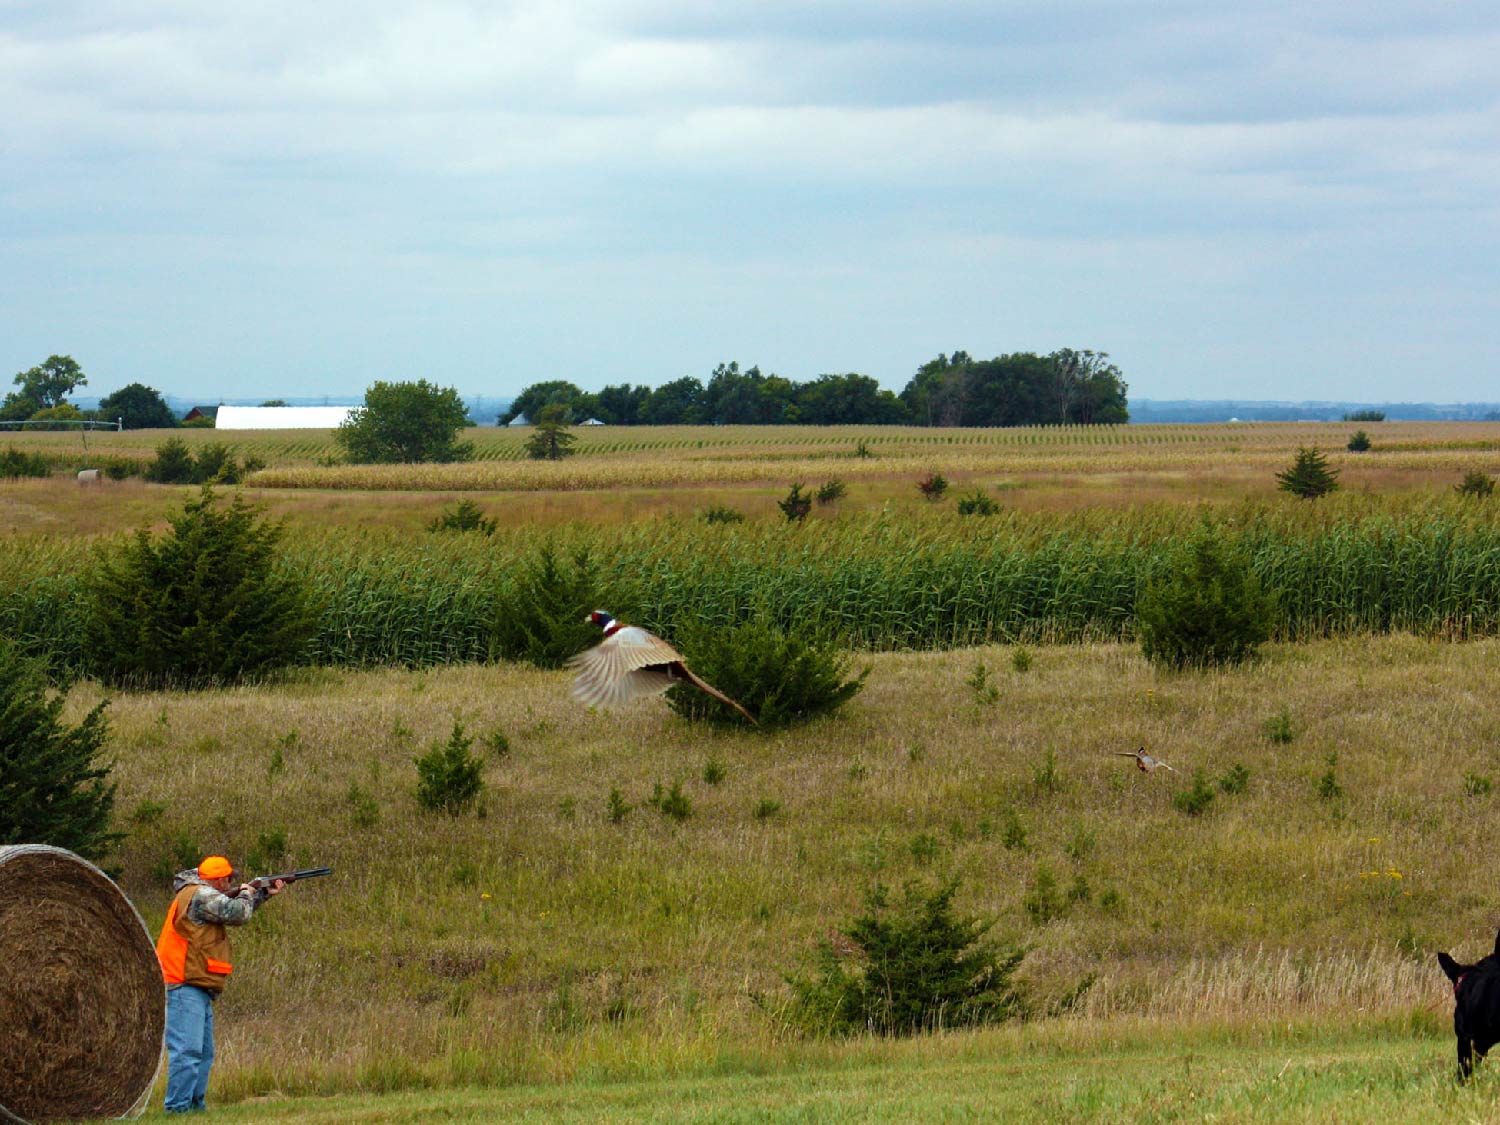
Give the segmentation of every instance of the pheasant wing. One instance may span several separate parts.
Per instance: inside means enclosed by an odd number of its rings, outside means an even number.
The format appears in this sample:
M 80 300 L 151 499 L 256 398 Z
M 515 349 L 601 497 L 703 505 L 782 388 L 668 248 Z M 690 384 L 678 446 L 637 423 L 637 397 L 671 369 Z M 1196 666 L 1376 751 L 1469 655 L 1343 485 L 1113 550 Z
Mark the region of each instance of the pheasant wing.
M 605 707 L 624 704 L 643 696 L 660 693 L 670 687 L 674 681 L 667 668 L 681 663 L 681 656 L 671 645 L 641 627 L 627 626 L 606 637 L 601 643 L 571 658 L 568 665 L 577 672 L 571 691 L 574 698 L 587 705 Z

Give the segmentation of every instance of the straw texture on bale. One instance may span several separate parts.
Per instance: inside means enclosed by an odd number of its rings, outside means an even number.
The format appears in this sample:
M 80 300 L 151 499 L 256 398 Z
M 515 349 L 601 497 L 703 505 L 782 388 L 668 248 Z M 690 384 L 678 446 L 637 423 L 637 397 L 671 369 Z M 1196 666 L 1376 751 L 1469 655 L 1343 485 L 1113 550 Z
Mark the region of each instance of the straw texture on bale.
M 159 1066 L 165 1021 L 165 990 L 153 943 L 139 914 L 117 886 L 95 866 L 64 849 L 41 845 L 0 846 L 0 1120 L 39 1122 L 125 1116 L 141 1109 Z

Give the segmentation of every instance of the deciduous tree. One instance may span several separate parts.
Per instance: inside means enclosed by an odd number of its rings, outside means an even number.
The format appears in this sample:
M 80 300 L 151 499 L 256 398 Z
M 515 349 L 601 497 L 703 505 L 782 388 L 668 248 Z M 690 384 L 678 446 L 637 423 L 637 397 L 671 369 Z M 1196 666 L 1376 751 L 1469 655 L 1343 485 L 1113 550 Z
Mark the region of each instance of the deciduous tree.
M 523 417 L 536 424 L 546 406 L 561 405 L 571 419 L 582 420 L 596 413 L 596 398 L 567 380 L 551 380 L 529 385 L 513 400 L 508 411 L 497 419 L 499 425 L 507 425 L 516 418 Z
M 19 395 L 38 403 L 37 409 L 44 409 L 60 405 L 76 387 L 87 384 L 87 379 L 77 362 L 68 356 L 51 355 L 40 365 L 16 374 L 13 381 L 20 388 Z
M 127 385 L 100 400 L 99 411 L 102 417 L 109 421 L 120 420 L 124 429 L 161 428 L 171 428 L 177 425 L 177 417 L 158 391 L 137 381 Z
M 455 388 L 441 388 L 423 379 L 412 382 L 375 382 L 366 392 L 364 406 L 355 409 L 333 436 L 353 463 L 403 463 L 464 461 L 472 458 L 473 444 L 457 441 L 458 432 L 468 424 L 467 411 Z
M 1114 424 L 1128 421 L 1127 388 L 1118 369 L 1102 351 L 1062 349 L 1045 356 L 1028 352 L 1003 355 L 987 360 L 975 360 L 962 350 L 950 356 L 940 355 L 921 367 L 900 395 L 915 423 L 931 425 L 1006 426 L 1049 424 Z
M 69 428 L 67 424 L 84 421 L 85 415 L 71 403 L 64 402 L 58 405 L 41 409 L 31 415 L 30 420 L 37 423 L 57 423 L 52 425 L 40 425 L 34 428 L 52 430 L 61 430 Z
M 640 422 L 643 409 L 652 392 L 648 386 L 622 384 L 603 387 L 597 397 L 597 415 L 601 420 L 613 425 L 634 425 Z
M 641 409 L 641 422 L 650 425 L 693 425 L 705 422 L 704 407 L 704 387 L 700 380 L 690 375 L 662 385 L 653 391 Z

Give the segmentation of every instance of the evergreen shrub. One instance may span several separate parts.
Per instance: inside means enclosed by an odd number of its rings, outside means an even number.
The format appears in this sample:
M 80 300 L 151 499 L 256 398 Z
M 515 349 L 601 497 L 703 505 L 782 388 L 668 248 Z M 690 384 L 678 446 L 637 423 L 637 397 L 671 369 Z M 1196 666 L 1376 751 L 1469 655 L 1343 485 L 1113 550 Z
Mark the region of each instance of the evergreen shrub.
M 960 515 L 968 515 L 991 516 L 999 512 L 1000 508 L 999 504 L 977 487 L 972 494 L 961 497 L 957 503 L 957 510 Z
M 847 495 L 847 485 L 841 478 L 831 478 L 818 487 L 815 495 L 818 504 L 823 505 L 833 504 Z
M 669 789 L 664 789 L 659 780 L 655 785 L 652 793 L 646 803 L 656 808 L 665 817 L 679 821 L 688 820 L 692 815 L 692 805 L 690 797 L 682 791 L 680 782 L 674 781 Z
M 1455 486 L 1455 490 L 1459 495 L 1483 499 L 1493 495 L 1496 487 L 1495 479 L 1481 470 L 1473 469 L 1467 471 L 1462 482 Z
M 1173 806 L 1188 816 L 1199 816 L 1206 812 L 1215 798 L 1215 791 L 1208 781 L 1204 770 L 1200 767 L 1195 771 L 1192 784 L 1188 789 L 1179 791 L 1173 795 Z
M 1241 795 L 1247 791 L 1250 777 L 1249 769 L 1243 763 L 1235 762 L 1218 781 L 1218 788 L 1227 795 Z
M 217 442 L 205 443 L 194 454 L 180 438 L 172 437 L 156 447 L 154 459 L 147 463 L 142 473 L 146 480 L 157 483 L 174 484 L 239 484 L 249 473 L 265 467 L 264 461 L 252 455 L 242 463 L 236 460 L 233 447 Z
M 238 494 L 226 508 L 208 485 L 178 513 L 168 517 L 171 531 L 156 539 L 144 528 L 122 546 L 105 549 L 84 581 L 92 629 L 88 656 L 94 672 L 107 681 L 132 685 L 198 687 L 256 676 L 297 662 L 317 630 L 316 608 L 307 580 L 283 572 L 277 564 L 284 523 L 270 524 Z
M 891 905 L 886 887 L 877 883 L 866 897 L 864 912 L 840 929 L 839 948 L 825 938 L 815 950 L 811 970 L 787 978 L 794 997 L 789 1012 L 792 1023 L 808 1033 L 841 1036 L 867 1034 L 898 1036 L 1006 1021 L 1026 1014 L 1024 999 L 1011 978 L 1025 954 L 1019 950 L 1001 950 L 983 939 L 993 923 L 954 914 L 952 902 L 959 883 L 953 879 L 929 890 L 909 883 L 899 904 Z
M 834 712 L 862 690 L 869 668 L 848 679 L 849 658 L 832 643 L 801 633 L 785 633 L 761 617 L 737 625 L 707 628 L 696 625 L 679 631 L 687 662 L 697 675 L 743 705 L 764 728 L 786 727 Z M 736 710 L 689 684 L 677 684 L 666 693 L 670 707 L 684 717 L 731 725 L 748 725 Z
M 1315 499 L 1339 489 L 1337 479 L 1339 471 L 1329 467 L 1325 456 L 1315 449 L 1299 448 L 1292 466 L 1287 470 L 1276 474 L 1279 489 L 1293 494 L 1303 499 Z
M 498 519 L 486 518 L 477 504 L 468 499 L 463 499 L 454 504 L 446 506 L 428 525 L 429 532 L 477 532 L 487 537 L 492 535 L 498 526 Z
M 122 836 L 109 831 L 116 787 L 109 779 L 109 765 L 99 759 L 109 733 L 104 702 L 97 705 L 74 727 L 61 719 L 65 698 L 49 689 L 42 662 L 22 656 L 10 642 L 0 638 L 0 844 L 46 844 L 65 848 L 93 862 L 101 859 Z
M 745 522 L 745 517 L 743 513 L 727 505 L 713 505 L 701 512 L 701 518 L 705 524 L 735 524 Z
M 508 659 L 525 661 L 542 668 L 560 668 L 568 658 L 602 639 L 599 629 L 587 620 L 589 613 L 605 604 L 597 565 L 587 546 L 575 549 L 567 559 L 552 542 L 543 542 L 532 556 L 522 561 L 514 586 L 500 598 L 499 611 L 492 630 L 492 648 L 495 655 Z
M 154 459 L 148 463 L 143 473 L 144 478 L 149 481 L 168 484 L 192 482 L 195 467 L 193 456 L 185 442 L 175 436 L 156 446 Z
M 418 775 L 417 802 L 426 810 L 443 812 L 456 817 L 472 809 L 483 791 L 483 757 L 469 753 L 474 739 L 466 734 L 461 723 L 456 720 L 451 734 L 447 742 L 434 742 L 426 754 L 414 759 Z
M 949 487 L 949 482 L 940 472 L 932 471 L 917 482 L 917 488 L 924 498 L 930 501 L 941 501 L 945 496 Z
M 801 522 L 810 514 L 813 501 L 812 497 L 803 492 L 803 485 L 799 482 L 794 482 L 785 498 L 777 503 L 785 518 L 789 522 Z
M 1136 601 L 1136 624 L 1145 657 L 1153 663 L 1175 669 L 1229 665 L 1249 660 L 1271 635 L 1275 601 L 1263 588 L 1244 558 L 1223 544 L 1210 527 L 1204 525 L 1162 571 L 1152 577 Z
M 564 404 L 552 403 L 543 408 L 536 419 L 533 432 L 524 445 L 527 456 L 535 460 L 560 460 L 577 452 L 574 447 L 578 437 L 569 430 L 569 410 Z

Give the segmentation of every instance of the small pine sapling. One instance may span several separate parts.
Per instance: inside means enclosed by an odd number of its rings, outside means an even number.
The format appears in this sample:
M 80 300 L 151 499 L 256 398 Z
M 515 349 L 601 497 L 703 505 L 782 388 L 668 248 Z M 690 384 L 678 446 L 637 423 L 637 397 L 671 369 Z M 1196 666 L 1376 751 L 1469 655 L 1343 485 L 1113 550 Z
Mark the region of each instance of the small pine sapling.
M 945 496 L 949 486 L 949 482 L 940 472 L 932 471 L 917 482 L 916 486 L 924 499 L 933 502 L 941 501 Z
M 1001 950 L 984 939 L 993 922 L 954 915 L 952 902 L 959 883 L 954 879 L 931 890 L 909 883 L 901 903 L 891 905 L 887 889 L 877 882 L 867 894 L 864 912 L 839 930 L 838 945 L 826 938 L 818 943 L 810 971 L 787 978 L 794 994 L 789 1014 L 796 1025 L 809 1033 L 835 1036 L 920 1034 L 948 1027 L 968 1027 L 1001 1022 L 1027 1014 L 1023 995 L 1011 979 L 1025 954 L 1021 949 Z
M 1316 449 L 1298 448 L 1292 467 L 1275 475 L 1280 489 L 1304 499 L 1316 499 L 1338 489 L 1337 477 L 1340 471 L 1329 467 L 1325 456 Z
M 1188 816 L 1199 816 L 1206 812 L 1215 798 L 1215 791 L 1208 782 L 1205 770 L 1201 767 L 1195 770 L 1192 784 L 1188 789 L 1177 792 L 1173 797 L 1174 807 Z
M 1479 499 L 1484 499 L 1493 495 L 1496 488 L 1496 480 L 1482 470 L 1472 469 L 1467 471 L 1462 482 L 1454 486 L 1457 493 L 1462 496 Z
M 963 516 L 974 515 L 986 517 L 994 515 L 999 512 L 1000 508 L 999 504 L 977 487 L 973 493 L 959 498 L 957 505 L 957 512 Z
M 455 818 L 473 808 L 484 790 L 482 757 L 469 753 L 474 739 L 465 735 L 463 725 L 455 720 L 452 732 L 446 743 L 434 742 L 426 754 L 414 759 L 418 774 L 417 800 L 421 807 L 430 811 L 442 811 Z
M 973 672 L 965 682 L 972 692 L 976 704 L 983 706 L 993 706 L 999 700 L 999 690 L 990 677 L 986 665 L 982 662 L 977 662 Z
M 1275 745 L 1289 745 L 1295 738 L 1295 732 L 1289 709 L 1284 707 L 1280 712 L 1266 719 L 1262 725 L 1262 730 L 1266 738 Z
M 803 492 L 803 485 L 799 482 L 794 482 L 785 498 L 777 503 L 788 523 L 799 523 L 804 521 L 811 512 L 813 499 Z
M 1219 790 L 1228 795 L 1242 795 L 1247 791 L 1250 774 L 1249 769 L 1239 762 L 1233 764 L 1219 780 L 1218 784 Z
M 816 500 L 819 505 L 830 505 L 845 497 L 847 493 L 847 486 L 843 480 L 838 478 L 832 478 L 820 486 L 815 493 Z

